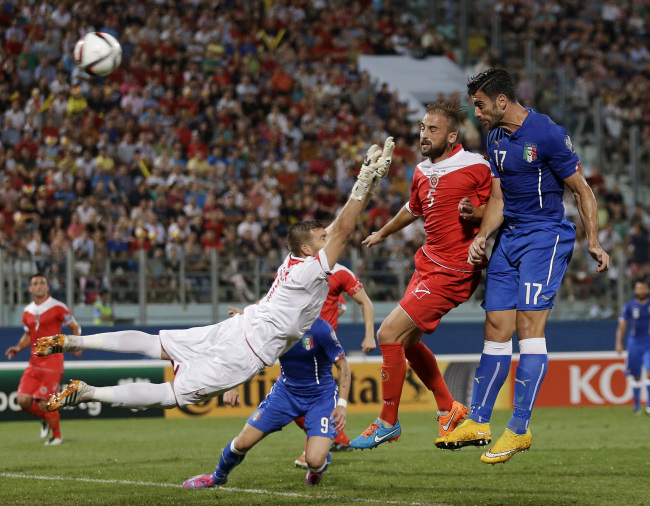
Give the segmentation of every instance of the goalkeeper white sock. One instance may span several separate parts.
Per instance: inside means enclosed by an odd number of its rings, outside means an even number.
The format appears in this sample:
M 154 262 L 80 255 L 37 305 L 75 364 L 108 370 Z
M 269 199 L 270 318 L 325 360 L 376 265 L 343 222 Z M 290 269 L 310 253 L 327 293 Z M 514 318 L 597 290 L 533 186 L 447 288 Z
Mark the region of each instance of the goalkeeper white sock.
M 75 337 L 79 342 L 79 349 L 88 349 L 110 351 L 125 353 L 137 353 L 155 359 L 161 359 L 162 349 L 158 336 L 145 333 L 140 331 L 129 330 L 115 332 L 103 333 L 92 335 Z
M 141 382 L 127 384 L 110 387 L 104 387 L 112 389 L 112 399 L 104 402 L 111 402 L 113 407 L 134 408 L 144 409 L 152 407 L 163 408 L 171 408 L 176 406 L 176 401 L 171 383 L 156 384 Z M 95 399 L 100 400 L 96 392 L 101 388 L 96 388 Z M 104 395 L 110 395 L 107 391 Z

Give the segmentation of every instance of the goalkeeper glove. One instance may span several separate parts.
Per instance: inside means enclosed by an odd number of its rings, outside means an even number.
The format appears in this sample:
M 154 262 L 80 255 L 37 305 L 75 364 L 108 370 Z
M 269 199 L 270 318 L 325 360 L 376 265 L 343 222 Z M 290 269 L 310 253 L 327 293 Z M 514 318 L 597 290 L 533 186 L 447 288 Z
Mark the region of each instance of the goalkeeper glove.
M 383 151 L 376 145 L 372 145 L 368 150 L 355 184 L 350 197 L 362 202 L 367 194 L 374 194 L 382 179 L 387 175 L 392 159 L 392 155 L 395 145 L 392 137 L 388 137 L 385 142 Z

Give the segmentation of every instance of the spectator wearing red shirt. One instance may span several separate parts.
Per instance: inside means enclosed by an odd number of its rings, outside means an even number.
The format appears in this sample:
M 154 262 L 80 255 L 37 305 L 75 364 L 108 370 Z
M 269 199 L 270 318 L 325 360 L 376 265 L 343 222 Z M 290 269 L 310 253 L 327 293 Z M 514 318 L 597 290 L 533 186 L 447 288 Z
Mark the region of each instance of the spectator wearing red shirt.
M 293 85 L 293 79 L 284 69 L 280 67 L 276 67 L 271 77 L 272 89 L 277 94 L 285 95 L 290 93 L 292 89 Z
M 15 152 L 18 153 L 23 154 L 23 148 L 26 148 L 28 153 L 28 158 L 32 160 L 36 158 L 36 154 L 38 150 L 38 144 L 33 139 L 31 130 L 24 130 L 22 138 L 15 146 Z

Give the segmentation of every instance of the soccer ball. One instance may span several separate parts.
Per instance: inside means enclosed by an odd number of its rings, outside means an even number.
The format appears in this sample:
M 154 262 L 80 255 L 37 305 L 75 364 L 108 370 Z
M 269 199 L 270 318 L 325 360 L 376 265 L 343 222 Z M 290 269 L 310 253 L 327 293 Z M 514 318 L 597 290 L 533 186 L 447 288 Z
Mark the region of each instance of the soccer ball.
M 122 49 L 118 41 L 110 34 L 103 32 L 90 32 L 78 40 L 74 49 L 74 58 L 77 66 L 91 75 L 96 76 L 106 76 L 118 68 L 121 62 L 122 54 Z

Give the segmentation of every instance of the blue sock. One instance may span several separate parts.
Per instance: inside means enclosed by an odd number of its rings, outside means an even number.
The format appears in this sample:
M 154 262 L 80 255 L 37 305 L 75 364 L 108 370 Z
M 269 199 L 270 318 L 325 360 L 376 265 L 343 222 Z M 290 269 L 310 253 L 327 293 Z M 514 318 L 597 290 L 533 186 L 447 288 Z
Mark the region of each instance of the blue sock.
M 213 475 L 216 480 L 223 480 L 231 471 L 235 467 L 242 462 L 246 455 L 244 452 L 240 452 L 234 449 L 234 440 L 232 440 L 223 450 L 217 467 L 213 474 Z
M 650 407 L 650 380 L 646 380 L 647 398 L 647 406 Z
M 522 354 L 520 356 L 520 361 L 516 370 L 514 400 L 514 408 L 513 415 L 507 427 L 516 434 L 525 434 L 528 427 L 533 407 L 542 382 L 548 368 L 548 358 L 547 354 Z
M 634 387 L 632 388 L 633 392 L 634 406 L 634 410 L 637 411 L 640 409 L 640 396 L 641 388 L 639 387 Z
M 472 397 L 472 410 L 469 418 L 479 423 L 486 423 L 490 421 L 491 415 L 499 392 L 509 373 L 512 353 L 512 342 L 504 343 L 493 343 L 486 340 L 483 354 L 482 354 L 480 362 L 475 374 Z

